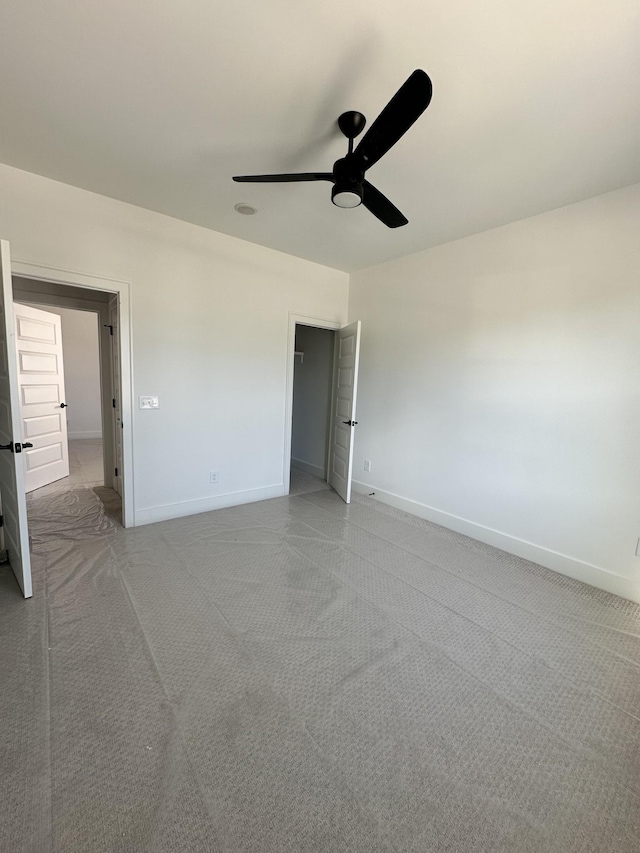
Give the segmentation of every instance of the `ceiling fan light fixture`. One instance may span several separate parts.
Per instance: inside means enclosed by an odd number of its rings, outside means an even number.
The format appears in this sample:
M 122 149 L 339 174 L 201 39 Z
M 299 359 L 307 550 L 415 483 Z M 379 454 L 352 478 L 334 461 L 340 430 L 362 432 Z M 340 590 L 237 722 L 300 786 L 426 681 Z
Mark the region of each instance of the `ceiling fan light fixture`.
M 332 189 L 331 199 L 334 205 L 344 209 L 354 208 L 358 206 L 362 203 L 362 188 L 353 185 L 343 186 L 336 184 Z

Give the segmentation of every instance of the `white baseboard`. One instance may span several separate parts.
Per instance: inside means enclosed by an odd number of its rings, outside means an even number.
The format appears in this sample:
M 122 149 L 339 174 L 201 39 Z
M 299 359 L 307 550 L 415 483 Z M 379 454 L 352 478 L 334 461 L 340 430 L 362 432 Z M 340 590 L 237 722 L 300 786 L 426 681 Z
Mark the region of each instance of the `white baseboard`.
M 95 431 L 80 431 L 68 432 L 68 440 L 81 439 L 98 439 L 102 438 L 102 432 L 100 429 Z
M 292 457 L 291 462 L 292 467 L 319 478 L 326 480 L 326 468 L 312 464 Z
M 369 495 L 383 503 L 429 521 L 543 566 L 559 573 L 625 598 L 640 603 L 640 588 L 630 579 L 602 568 L 554 551 L 432 507 L 358 481 L 352 481 L 352 489 L 361 494 Z
M 203 513 L 218 509 L 260 501 L 271 498 L 285 496 L 285 489 L 282 483 L 274 486 L 230 493 L 208 497 L 201 499 L 151 507 L 135 510 L 135 526 L 141 526 L 170 519 Z

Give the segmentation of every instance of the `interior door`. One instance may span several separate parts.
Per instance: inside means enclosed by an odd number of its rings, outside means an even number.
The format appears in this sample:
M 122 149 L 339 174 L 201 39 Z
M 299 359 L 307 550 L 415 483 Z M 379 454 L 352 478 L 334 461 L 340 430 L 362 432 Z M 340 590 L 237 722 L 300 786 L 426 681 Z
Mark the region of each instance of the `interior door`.
M 350 503 L 351 493 L 354 431 L 355 427 L 357 386 L 358 377 L 361 322 L 358 321 L 341 329 L 336 332 L 336 347 L 334 363 L 334 375 L 331 441 L 330 445 L 328 482 L 346 503 Z
M 116 296 L 111 301 L 109 307 L 109 318 L 110 330 L 113 395 L 113 422 L 115 467 L 112 484 L 114 490 L 122 497 L 122 443 L 121 394 L 120 339 L 118 301 Z
M 22 439 L 20 431 L 19 398 L 15 342 L 15 329 L 9 246 L 7 241 L 0 241 L 0 447 L 0 495 L 2 507 L 4 548 L 7 552 L 10 564 L 25 597 L 32 597 L 32 588 L 26 501 L 22 455 Z
M 61 319 L 59 315 L 21 304 L 14 303 L 18 379 L 20 396 L 20 414 L 22 439 L 33 446 L 24 451 L 25 491 L 29 492 L 53 482 L 69 476 L 69 460 L 61 326 Z

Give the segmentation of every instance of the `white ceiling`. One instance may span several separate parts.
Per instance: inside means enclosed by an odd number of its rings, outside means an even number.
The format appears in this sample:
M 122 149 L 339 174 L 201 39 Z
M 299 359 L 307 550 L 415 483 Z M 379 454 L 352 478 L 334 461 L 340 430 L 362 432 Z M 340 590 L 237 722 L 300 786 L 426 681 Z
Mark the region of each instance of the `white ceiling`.
M 82 0 L 23 0 L 4 4 L 0 16 L 0 158 L 2 162 L 349 272 L 640 181 L 640 5 L 637 0 L 440 0 L 325 0 L 312 4 L 295 0 Z M 407 215 L 408 226 L 388 230 L 363 208 L 342 211 L 331 204 L 329 183 L 242 185 L 231 182 L 231 175 L 286 171 L 328 171 L 347 149 L 335 123 L 340 112 L 355 108 L 372 120 L 412 71 L 419 66 L 429 73 L 435 90 L 430 108 L 367 177 Z M 259 214 L 247 218 L 233 211 L 237 201 L 255 204 Z

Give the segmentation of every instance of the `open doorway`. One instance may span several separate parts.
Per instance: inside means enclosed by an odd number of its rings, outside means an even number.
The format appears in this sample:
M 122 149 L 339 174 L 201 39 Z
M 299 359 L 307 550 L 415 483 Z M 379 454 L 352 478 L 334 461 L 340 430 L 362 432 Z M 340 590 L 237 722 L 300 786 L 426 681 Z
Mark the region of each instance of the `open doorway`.
M 105 483 L 121 481 L 121 518 L 124 527 L 134 527 L 132 396 L 129 283 L 92 274 L 61 269 L 26 260 L 12 261 L 9 241 L 0 240 L 0 392 L 0 446 L 4 452 L 0 456 L 0 482 L 2 521 L 0 545 L 4 545 L 3 558 L 8 560 L 24 597 L 32 597 L 31 550 L 36 541 L 28 516 L 24 471 L 24 452 L 35 446 L 24 436 L 20 416 L 20 390 L 14 302 L 28 302 L 88 310 L 93 308 L 99 314 L 104 474 Z M 76 531 L 61 537 L 58 523 L 41 512 L 40 517 L 47 520 L 49 529 L 42 532 L 45 538 L 78 538 Z M 104 501 L 97 497 L 99 523 L 105 516 Z M 92 520 L 88 534 L 93 536 L 98 526 Z M 32 328 L 32 338 L 47 338 Z M 62 407 L 58 388 L 57 408 L 59 413 Z M 44 365 L 41 360 L 34 374 Z M 41 390 L 45 397 L 51 390 Z M 31 397 L 32 404 L 40 392 Z M 119 468 L 115 472 L 114 458 Z
M 291 440 L 291 460 L 289 494 L 296 495 L 329 487 L 327 481 L 331 419 L 332 392 L 334 365 L 335 330 L 296 323 L 295 338 Z
M 316 479 L 301 487 L 304 492 L 323 488 L 323 476 L 331 488 L 348 504 L 351 499 L 354 439 L 359 362 L 361 327 L 360 320 L 343 326 L 334 321 L 289 314 L 289 325 L 284 447 L 284 468 L 283 485 L 285 494 L 299 493 L 292 478 L 292 471 L 300 471 Z M 296 370 L 300 382 L 304 382 L 308 374 L 315 373 L 316 366 L 320 381 L 311 383 L 297 394 L 306 415 L 303 419 L 297 418 L 294 426 L 294 385 Z M 319 455 L 323 444 L 322 437 L 315 442 L 316 452 L 312 457 L 305 443 L 311 434 L 316 435 L 326 436 L 324 454 Z M 302 346 L 312 346 L 312 352 L 324 353 L 312 366 Z M 330 404 L 325 403 L 327 373 L 331 376 Z M 333 349 L 328 370 L 326 351 Z M 333 339 L 333 348 L 325 334 L 328 329 Z M 316 330 L 318 334 L 305 332 L 309 328 Z M 297 435 L 294 442 L 294 429 Z
M 23 447 L 26 492 L 50 492 L 71 485 L 104 486 L 104 468 L 98 315 L 97 311 L 49 306 L 45 308 L 36 302 L 14 302 L 14 308 L 22 436 L 32 447 Z
M 122 490 L 123 476 L 118 297 L 113 293 L 18 276 L 12 276 L 21 407 L 25 485 L 30 505 L 30 517 L 40 512 L 35 503 L 49 516 L 63 502 L 81 496 L 88 507 L 97 499 L 114 522 L 122 523 Z M 54 367 L 60 374 L 55 388 L 46 384 L 53 376 Z M 47 352 L 47 336 L 52 341 Z M 36 357 L 38 346 L 44 351 Z M 29 357 L 34 367 L 29 371 Z M 26 333 L 21 340 L 22 325 Z M 27 369 L 21 374 L 21 363 Z M 51 367 L 44 363 L 48 357 Z

